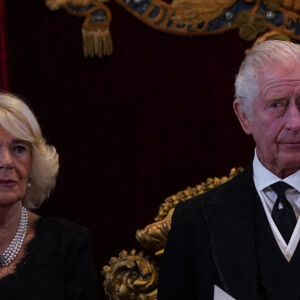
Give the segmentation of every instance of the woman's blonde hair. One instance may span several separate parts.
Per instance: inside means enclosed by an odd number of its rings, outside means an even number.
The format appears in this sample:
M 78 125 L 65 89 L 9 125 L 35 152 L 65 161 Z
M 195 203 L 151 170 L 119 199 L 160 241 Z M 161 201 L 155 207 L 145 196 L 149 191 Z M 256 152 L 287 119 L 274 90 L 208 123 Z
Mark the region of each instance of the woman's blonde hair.
M 38 208 L 49 195 L 52 189 L 54 188 L 59 167 L 58 155 L 54 146 L 47 145 L 42 135 L 41 129 L 35 116 L 28 106 L 19 98 L 14 95 L 2 92 L 0 94 L 0 125 L 7 131 L 19 139 L 29 142 L 31 148 L 32 162 L 29 181 L 31 187 L 27 188 L 25 196 L 22 200 L 23 205 L 28 209 Z

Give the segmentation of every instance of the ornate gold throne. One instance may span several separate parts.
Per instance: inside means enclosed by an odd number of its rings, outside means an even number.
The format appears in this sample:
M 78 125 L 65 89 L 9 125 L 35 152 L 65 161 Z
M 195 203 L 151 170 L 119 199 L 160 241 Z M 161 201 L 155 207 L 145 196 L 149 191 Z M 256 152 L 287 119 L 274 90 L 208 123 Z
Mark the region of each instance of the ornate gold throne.
M 154 223 L 147 225 L 144 229 L 136 231 L 136 237 L 143 248 L 153 253 L 153 256 L 145 255 L 143 251 L 137 252 L 135 249 L 128 252 L 124 250 L 120 252 L 118 257 L 112 257 L 109 262 L 109 265 L 104 266 L 102 273 L 105 278 L 103 283 L 106 296 L 111 300 L 157 300 L 157 292 L 159 261 L 164 249 L 171 226 L 171 218 L 175 207 L 178 203 L 204 193 L 231 179 L 244 170 L 240 167 L 231 169 L 228 175 L 221 178 L 207 178 L 206 181 L 192 188 L 190 187 L 171 196 L 165 199 L 161 205 L 158 214 L 155 218 Z

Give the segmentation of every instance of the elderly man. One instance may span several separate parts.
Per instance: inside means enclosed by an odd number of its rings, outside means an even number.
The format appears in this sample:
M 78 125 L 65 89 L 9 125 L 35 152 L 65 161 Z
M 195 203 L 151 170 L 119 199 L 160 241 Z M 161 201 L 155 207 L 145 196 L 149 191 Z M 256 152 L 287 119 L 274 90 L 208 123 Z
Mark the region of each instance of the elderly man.
M 245 132 L 252 135 L 256 143 L 253 163 L 235 178 L 211 191 L 177 206 L 173 215 L 172 224 L 161 268 L 158 295 L 158 300 L 187 300 L 226 299 L 249 300 L 269 299 L 276 300 L 300 300 L 300 247 L 298 243 L 300 235 L 300 225 L 298 221 L 300 212 L 300 46 L 289 42 L 269 41 L 261 44 L 250 51 L 242 64 L 236 79 L 236 99 L 234 103 L 234 110 Z

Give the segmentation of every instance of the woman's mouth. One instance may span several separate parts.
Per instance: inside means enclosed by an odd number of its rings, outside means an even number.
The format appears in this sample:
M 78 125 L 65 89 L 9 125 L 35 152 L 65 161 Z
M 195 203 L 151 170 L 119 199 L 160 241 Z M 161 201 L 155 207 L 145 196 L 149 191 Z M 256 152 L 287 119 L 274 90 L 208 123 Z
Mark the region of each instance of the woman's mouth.
M 9 179 L 0 179 L 0 187 L 12 187 L 16 185 L 17 183 L 17 181 Z

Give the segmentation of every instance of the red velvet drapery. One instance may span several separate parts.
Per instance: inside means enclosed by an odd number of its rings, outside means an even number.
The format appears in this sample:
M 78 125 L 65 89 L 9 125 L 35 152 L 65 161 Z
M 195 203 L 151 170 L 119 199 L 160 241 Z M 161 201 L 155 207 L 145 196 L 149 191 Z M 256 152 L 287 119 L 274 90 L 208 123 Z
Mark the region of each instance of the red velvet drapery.
M 5 6 L 5 0 L 0 0 L 0 89 L 2 90 L 6 90 L 6 92 L 9 88 L 8 82 L 7 63 L 6 38 L 6 34 L 5 29 L 6 31 L 5 24 L 5 12 L 4 14 Z
M 101 269 L 112 256 L 117 256 L 121 250 L 141 249 L 135 240 L 135 231 L 152 222 L 163 199 L 189 186 L 195 186 L 209 177 L 226 175 L 231 167 L 245 166 L 251 161 L 254 149 L 250 138 L 244 134 L 232 110 L 234 78 L 245 52 L 253 44 L 240 39 L 236 30 L 222 35 L 187 38 L 166 34 L 148 27 L 129 14 L 113 0 L 108 3 L 113 16 L 111 31 L 114 47 L 113 55 L 101 59 L 83 58 L 81 30 L 83 20 L 70 15 L 63 10 L 50 11 L 42 0 L 24 1 L 7 0 L 5 4 L 5 13 L 8 61 L 9 87 L 10 91 L 24 97 L 30 104 L 38 118 L 47 141 L 59 151 L 61 166 L 56 188 L 49 201 L 44 203 L 38 214 L 60 216 L 87 227 L 92 234 L 95 248 L 96 267 L 102 282 Z

